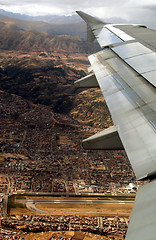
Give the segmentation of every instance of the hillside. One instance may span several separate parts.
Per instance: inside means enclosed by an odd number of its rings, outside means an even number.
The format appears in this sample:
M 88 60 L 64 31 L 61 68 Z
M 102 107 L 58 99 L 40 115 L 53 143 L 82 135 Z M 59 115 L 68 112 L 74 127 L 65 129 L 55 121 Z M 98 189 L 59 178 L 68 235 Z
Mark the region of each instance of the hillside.
M 1 32 L 3 30 L 18 30 L 16 31 L 24 30 L 20 28 L 15 25 L 14 23 L 10 22 L 6 22 L 6 23 L 2 21 L 0 21 L 0 28 Z
M 73 102 L 72 108 L 69 115 L 74 119 L 84 124 L 97 127 L 98 128 L 106 128 L 113 124 L 111 118 L 108 108 L 104 101 L 103 94 L 102 96 L 101 90 L 95 89 L 87 89 L 89 90 L 84 89 L 86 90 L 77 93 Z
M 84 38 L 86 38 L 86 33 L 85 35 L 86 30 L 86 26 L 85 23 L 82 22 L 70 23 L 63 24 L 58 22 L 54 23 L 48 23 L 44 21 L 26 21 L 14 18 L 11 18 L 4 15 L 0 14 L 0 18 L 1 24 L 6 24 L 6 26 L 16 26 L 17 29 L 22 29 L 28 31 L 34 30 L 51 34 L 58 35 L 65 35 L 78 36 Z
M 32 102 L 35 104 L 43 104 L 51 107 L 54 112 L 66 114 L 83 123 L 99 127 L 107 127 L 110 123 L 110 119 L 108 110 L 104 104 L 104 100 L 99 91 L 94 91 L 86 90 L 83 98 L 83 91 L 75 88 L 73 84 L 75 80 L 79 79 L 87 74 L 87 69 L 89 66 L 88 55 L 99 50 L 97 43 L 88 43 L 82 40 L 78 37 L 74 37 L 66 35 L 62 36 L 56 36 L 46 33 L 35 31 L 9 30 L 9 26 L 13 28 L 16 27 L 14 25 L 2 24 L 0 26 L 0 46 L 1 50 L 0 57 L 0 89 L 11 94 L 14 94 Z M 107 121 L 103 121 L 104 118 Z
M 3 51 L 0 55 L 0 89 L 9 93 L 14 94 L 31 101 L 36 104 L 43 104 L 51 107 L 54 112 L 67 114 L 75 119 L 87 124 L 99 127 L 107 127 L 110 122 L 109 114 L 100 91 L 94 90 L 87 90 L 83 91 L 75 88 L 73 84 L 74 81 L 86 75 L 89 64 L 87 60 L 87 54 L 77 53 L 65 54 L 67 53 L 57 53 L 35 52 L 31 53 L 15 51 Z M 106 118 L 106 122 L 102 120 Z
M 1 80 L 0 83 L 0 88 L 5 91 L 15 94 L 33 102 L 47 105 L 51 105 L 56 111 L 60 108 L 64 106 L 64 102 L 67 101 L 67 105 L 71 103 L 70 97 L 74 94 L 75 90 L 72 85 L 73 81 L 72 79 L 81 77 L 79 75 L 84 75 L 84 71 L 79 71 L 68 67 L 61 61 L 59 55 L 55 56 L 40 56 L 37 54 L 23 54 L 15 52 L 3 52 L 0 57 L 0 66 L 1 64 L 0 75 Z M 65 105 L 64 112 L 67 107 Z
M 10 50 L 16 50 L 35 51 L 39 51 L 66 52 L 90 53 L 98 50 L 99 49 L 98 45 L 94 43 L 92 44 L 88 43 L 84 41 L 78 37 L 73 37 L 66 35 L 60 36 L 56 36 L 49 34 L 41 32 L 35 31 L 29 31 L 15 30 L 16 26 L 12 25 L 4 24 L 0 21 L 0 47 L 1 49 Z M 14 28 L 14 30 L 10 30 L 10 28 Z

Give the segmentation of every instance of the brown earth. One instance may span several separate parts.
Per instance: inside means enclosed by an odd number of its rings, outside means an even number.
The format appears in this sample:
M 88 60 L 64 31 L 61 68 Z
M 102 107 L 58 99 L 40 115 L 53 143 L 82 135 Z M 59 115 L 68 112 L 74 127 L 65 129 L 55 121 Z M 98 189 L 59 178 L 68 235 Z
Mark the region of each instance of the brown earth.
M 41 210 L 47 211 L 53 215 L 58 215 L 62 214 L 67 215 L 87 215 L 100 216 L 104 215 L 106 216 L 110 215 L 117 216 L 129 216 L 133 206 L 133 204 L 122 204 L 124 205 L 116 204 L 60 204 L 42 203 L 38 203 L 40 204 L 36 204 L 36 207 Z
M 25 236 L 23 236 L 25 240 L 48 240 L 55 236 L 60 235 L 58 236 L 63 236 L 67 238 L 71 238 L 77 240 L 92 240 L 90 239 L 95 240 L 108 240 L 109 238 L 103 236 L 91 234 L 92 233 L 84 233 L 79 231 L 79 232 L 68 231 L 63 232 L 59 231 L 60 232 L 55 231 L 57 232 L 40 233 L 30 233 Z M 116 240 L 118 239 L 117 237 Z
M 76 89 L 73 85 L 74 81 L 82 77 L 87 74 L 87 68 L 89 64 L 86 53 L 73 53 L 69 54 L 63 53 L 47 53 L 40 56 L 40 52 L 32 52 L 6 51 L 2 51 L 0 54 L 0 74 L 1 80 L 0 85 L 0 89 L 6 92 L 19 96 L 36 104 L 49 105 L 54 112 L 66 114 L 84 124 L 101 128 L 109 127 L 112 122 L 107 108 L 100 90 L 83 90 Z M 5 94 L 1 92 L 1 94 Z

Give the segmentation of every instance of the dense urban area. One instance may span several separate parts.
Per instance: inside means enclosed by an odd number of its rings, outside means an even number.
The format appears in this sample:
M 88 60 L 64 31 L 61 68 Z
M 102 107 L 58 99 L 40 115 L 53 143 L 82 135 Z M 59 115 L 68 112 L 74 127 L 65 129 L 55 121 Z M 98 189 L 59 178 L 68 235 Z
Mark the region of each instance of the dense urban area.
M 56 231 L 79 231 L 88 232 L 96 234 L 100 234 L 102 236 L 111 237 L 114 235 L 120 237 L 120 239 L 123 239 L 127 230 L 128 222 L 127 218 L 123 218 L 115 217 L 113 218 L 109 217 L 84 217 L 74 216 L 70 217 L 64 216 L 59 217 L 47 216 L 41 217 L 43 216 L 28 216 L 24 215 L 26 216 L 11 216 L 10 218 L 1 220 L 1 223 L 2 227 L 5 227 L 14 229 L 14 231 L 18 230 L 21 232 L 17 232 L 17 238 L 15 239 L 24 239 L 24 236 L 25 232 L 33 232 Z M 8 232 L 4 230 L 0 232 L 2 237 L 3 235 L 5 240 L 7 237 L 5 238 L 5 233 L 7 233 Z M 9 239 L 13 239 L 11 238 L 12 232 L 8 231 L 10 237 Z M 67 238 L 56 238 L 59 239 L 69 239 Z M 71 238 L 74 239 L 76 238 Z
M 137 183 L 127 157 L 124 151 L 85 151 L 81 146 L 81 142 L 83 138 L 95 133 L 100 130 L 82 125 L 66 116 L 52 113 L 49 108 L 39 105 L 35 106 L 29 106 L 29 110 L 22 114 L 15 123 L 9 123 L 8 110 L 3 116 L 5 120 L 0 123 L 3 125 L 0 131 L 1 146 L 0 161 L 0 170 L 1 214 L 1 236 L 5 239 L 14 239 L 10 237 L 16 236 L 18 240 L 24 238 L 25 234 L 29 232 L 58 231 L 81 231 L 99 234 L 108 237 L 113 235 L 120 236 L 123 240 L 128 223 L 128 218 L 118 217 L 111 218 L 103 216 L 96 217 L 64 216 L 59 217 L 55 216 L 34 216 L 26 215 L 22 216 L 14 215 L 9 216 L 6 211 L 6 197 L 16 194 L 32 193 L 53 194 L 70 194 L 81 195 L 83 194 L 103 196 L 107 194 L 115 195 L 122 194 L 136 194 Z M 10 110 L 12 114 L 17 105 L 10 96 Z M 19 101 L 18 104 L 19 108 L 23 107 L 27 108 L 27 105 Z M 3 99 L 1 99 L 1 107 L 3 104 Z M 56 237 L 52 239 L 63 239 Z
M 69 125 L 69 119 L 65 119 L 64 124 L 57 114 L 57 123 L 49 123 L 49 128 L 44 128 L 44 121 L 41 122 L 42 130 L 39 128 L 31 129 L 22 129 L 22 125 L 17 128 L 12 128 L 8 126 L 1 133 L 1 139 L 3 139 L 0 166 L 1 175 L 0 180 L 1 181 L 0 188 L 2 193 L 31 192 L 73 192 L 77 194 L 86 192 L 89 193 L 110 193 L 114 194 L 121 193 L 135 193 L 134 189 L 128 187 L 129 183 L 137 183 L 126 155 L 123 151 L 107 152 L 109 151 L 84 151 L 81 145 L 81 140 L 85 131 L 94 129 L 86 129 L 82 126 L 75 125 L 71 122 Z M 22 121 L 29 121 L 31 116 L 26 116 L 19 120 Z M 45 114 L 51 115 L 51 113 L 42 110 L 42 113 L 45 117 Z M 57 124 L 59 127 L 53 127 L 52 124 Z M 53 116 L 47 116 L 48 119 Z

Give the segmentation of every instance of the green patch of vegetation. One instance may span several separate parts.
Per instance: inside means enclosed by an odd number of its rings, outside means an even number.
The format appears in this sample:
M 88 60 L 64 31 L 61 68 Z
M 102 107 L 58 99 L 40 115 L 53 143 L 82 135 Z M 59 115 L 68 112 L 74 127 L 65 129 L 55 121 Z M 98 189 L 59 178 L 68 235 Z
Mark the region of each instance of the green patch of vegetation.
M 21 203 L 16 203 L 15 200 L 17 196 L 13 195 L 14 196 L 10 196 L 8 197 L 8 201 L 7 210 L 9 215 L 10 213 L 11 208 L 26 208 L 26 205 Z
M 27 198 L 23 195 L 18 195 L 14 198 L 19 199 L 25 199 Z
M 127 201 L 131 201 L 135 200 L 135 196 L 137 196 L 135 194 L 131 195 L 125 194 L 121 195 L 113 196 L 111 194 L 107 194 L 109 195 L 102 196 L 97 199 L 102 200 L 112 200 Z

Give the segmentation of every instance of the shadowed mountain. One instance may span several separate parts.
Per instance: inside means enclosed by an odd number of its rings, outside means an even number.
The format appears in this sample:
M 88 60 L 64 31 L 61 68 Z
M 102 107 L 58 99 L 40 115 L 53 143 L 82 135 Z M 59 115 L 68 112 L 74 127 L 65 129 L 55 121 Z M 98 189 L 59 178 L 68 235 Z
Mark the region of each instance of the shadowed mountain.
M 2 56 L 1 54 L 0 65 L 1 65 L 0 72 L 0 89 L 1 89 L 11 94 L 15 94 L 33 102 L 34 103 L 47 105 L 51 106 L 54 111 L 64 113 L 69 111 L 72 106 L 72 99 L 75 93 L 75 89 L 72 83 L 74 78 L 78 78 L 86 74 L 82 71 L 79 71 L 73 68 L 68 68 L 63 61 L 59 60 L 57 56 L 55 58 L 43 56 L 32 55 L 26 54 L 20 55 L 20 53 L 16 54 L 16 52 L 5 54 L 4 51 Z
M 33 55 L 28 54 L 22 54 L 14 52 L 5 52 L 0 53 L 0 89 L 10 94 L 13 94 L 21 97 L 26 100 L 33 102 L 35 104 L 40 104 L 48 106 L 56 113 L 66 114 L 76 120 L 84 124 L 97 127 L 102 127 L 104 128 L 110 126 L 111 121 L 108 109 L 101 94 L 100 90 L 84 90 L 76 89 L 73 85 L 74 81 L 84 76 L 85 74 L 80 64 L 80 58 L 75 63 L 74 55 L 68 57 L 66 61 L 58 58 L 59 54 L 56 53 L 56 57 L 41 56 L 37 56 L 35 52 Z M 85 61 L 83 60 L 84 64 L 86 65 Z

